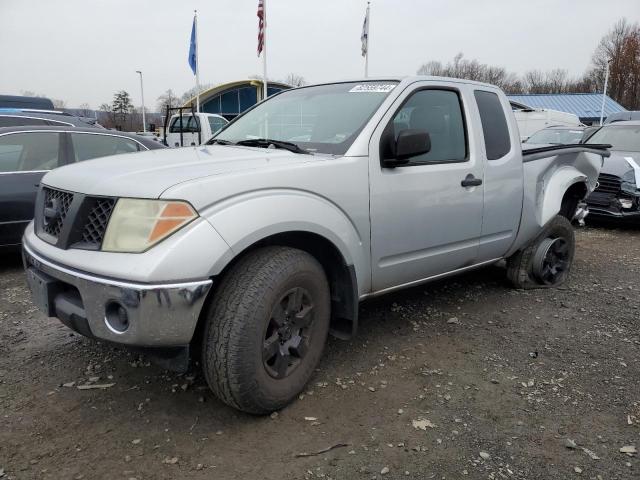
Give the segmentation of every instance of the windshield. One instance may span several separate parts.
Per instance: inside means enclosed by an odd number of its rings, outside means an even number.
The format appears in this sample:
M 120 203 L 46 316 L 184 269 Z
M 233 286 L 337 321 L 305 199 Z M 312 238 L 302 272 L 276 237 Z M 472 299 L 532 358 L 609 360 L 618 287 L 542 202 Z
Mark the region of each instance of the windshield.
M 535 133 L 528 139 L 526 143 L 531 144 L 575 144 L 579 143 L 583 135 L 583 130 L 575 129 L 544 129 Z
M 591 144 L 611 144 L 614 151 L 627 151 L 640 152 L 640 125 L 629 125 L 625 126 L 621 125 L 612 125 L 603 127 L 590 137 L 586 143 Z
M 208 144 L 217 141 L 239 142 L 264 138 L 293 143 L 306 151 L 339 155 L 344 154 L 371 117 L 398 82 L 355 82 L 315 86 L 286 91 L 260 104 L 230 124 Z

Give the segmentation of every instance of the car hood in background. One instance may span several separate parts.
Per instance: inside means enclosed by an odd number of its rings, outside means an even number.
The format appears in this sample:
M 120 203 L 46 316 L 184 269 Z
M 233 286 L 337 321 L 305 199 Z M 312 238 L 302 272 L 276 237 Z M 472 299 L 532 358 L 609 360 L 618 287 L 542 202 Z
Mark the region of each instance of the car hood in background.
M 633 168 L 626 159 L 627 158 L 631 159 L 640 166 L 640 152 L 631 152 L 611 151 L 611 156 L 605 159 L 600 173 L 614 175 L 620 177 L 624 176 L 627 172 L 635 170 Z
M 228 174 L 249 170 L 272 169 L 290 165 L 317 161 L 313 155 L 297 154 L 281 149 L 272 149 L 214 145 L 206 146 L 156 150 L 137 153 L 111 156 L 79 163 L 56 169 L 48 173 L 42 180 L 43 184 L 59 189 L 99 196 L 158 198 L 167 189 L 178 184 L 210 176 Z

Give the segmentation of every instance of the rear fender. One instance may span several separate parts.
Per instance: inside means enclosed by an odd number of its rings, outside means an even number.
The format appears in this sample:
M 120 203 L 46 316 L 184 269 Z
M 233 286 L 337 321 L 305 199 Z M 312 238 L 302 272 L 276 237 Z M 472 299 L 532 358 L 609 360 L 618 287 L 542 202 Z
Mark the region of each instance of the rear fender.
M 602 153 L 588 151 L 576 149 L 575 151 L 568 150 L 556 155 L 532 159 L 525 161 L 523 170 L 524 180 L 524 193 L 522 218 L 516 241 L 506 256 L 510 255 L 521 248 L 537 236 L 541 229 L 556 215 L 560 212 L 565 194 L 573 185 L 580 183 L 585 184 L 587 194 L 595 189 L 599 172 L 602 166 Z

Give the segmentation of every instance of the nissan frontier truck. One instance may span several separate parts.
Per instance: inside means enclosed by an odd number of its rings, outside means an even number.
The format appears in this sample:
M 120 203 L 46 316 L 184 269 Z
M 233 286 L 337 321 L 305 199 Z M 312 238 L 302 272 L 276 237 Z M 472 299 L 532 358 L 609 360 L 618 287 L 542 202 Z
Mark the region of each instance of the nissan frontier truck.
M 522 150 L 518 128 L 507 97 L 496 86 L 450 78 L 412 77 L 330 83 L 283 91 L 256 105 L 227 125 L 205 145 L 98 159 L 53 170 L 42 179 L 33 221 L 26 230 L 23 243 L 24 264 L 34 300 L 41 310 L 85 336 L 151 351 L 174 368 L 184 368 L 191 356 L 200 361 L 209 386 L 222 401 L 243 411 L 261 415 L 282 408 L 298 396 L 319 363 L 328 333 L 346 339 L 357 333 L 359 301 L 506 260 L 506 275 L 517 288 L 556 287 L 567 280 L 576 248 L 571 220 L 585 216 L 584 198 L 594 190 L 607 145 L 562 145 Z

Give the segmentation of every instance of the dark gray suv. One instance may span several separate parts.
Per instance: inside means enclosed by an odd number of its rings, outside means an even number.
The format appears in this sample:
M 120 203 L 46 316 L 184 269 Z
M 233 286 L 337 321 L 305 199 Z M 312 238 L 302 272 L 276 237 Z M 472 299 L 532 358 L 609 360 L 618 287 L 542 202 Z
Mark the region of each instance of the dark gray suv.
M 0 128 L 0 248 L 19 246 L 25 227 L 34 215 L 34 204 L 39 182 L 46 172 L 57 167 L 85 160 L 118 154 L 165 148 L 162 144 L 150 138 L 126 133 L 88 127 L 52 126 L 35 126 Z

